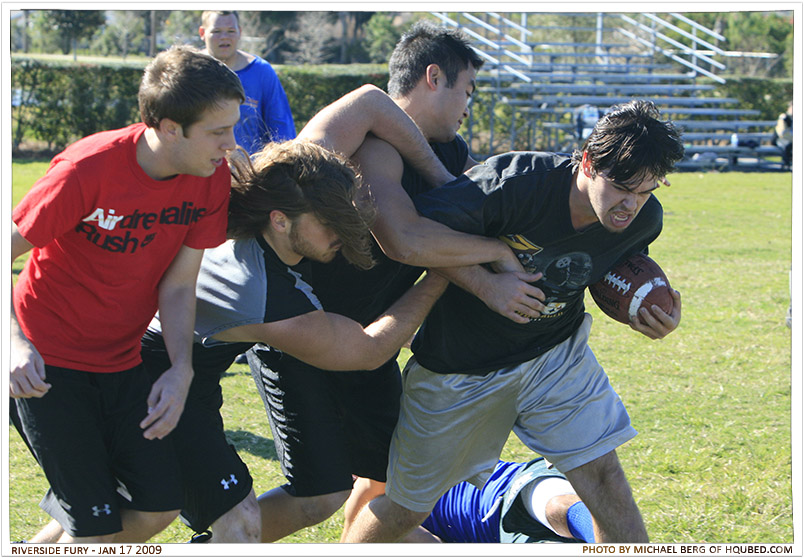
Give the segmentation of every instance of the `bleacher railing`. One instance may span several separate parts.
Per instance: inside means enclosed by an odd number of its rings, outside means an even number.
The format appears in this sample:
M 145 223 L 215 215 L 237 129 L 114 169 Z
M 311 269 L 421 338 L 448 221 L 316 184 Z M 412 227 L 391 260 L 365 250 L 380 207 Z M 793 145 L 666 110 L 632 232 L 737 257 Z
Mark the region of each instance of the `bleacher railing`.
M 462 29 L 473 41 L 473 48 L 487 62 L 478 78 L 478 91 L 467 119 L 465 136 L 476 160 L 507 150 L 526 149 L 565 151 L 578 147 L 579 135 L 577 120 L 585 107 L 605 108 L 637 95 L 652 100 L 687 133 L 691 156 L 700 155 L 693 163 L 737 165 L 739 157 L 755 156 L 760 166 L 765 151 L 772 152 L 772 146 L 762 144 L 755 151 L 740 146 L 741 135 L 765 141 L 774 122 L 750 121 L 745 117 L 757 116 L 758 111 L 733 107 L 738 99 L 706 94 L 716 86 L 696 81 L 699 75 L 721 84 L 727 82 L 720 74 L 727 69 L 724 62 L 732 57 L 775 58 L 774 54 L 732 52 L 720 47 L 725 37 L 679 13 L 609 13 L 599 12 L 550 14 L 536 12 L 502 13 L 432 12 L 443 24 Z M 573 16 L 561 20 L 547 15 Z M 482 120 L 482 126 L 476 128 L 476 119 Z

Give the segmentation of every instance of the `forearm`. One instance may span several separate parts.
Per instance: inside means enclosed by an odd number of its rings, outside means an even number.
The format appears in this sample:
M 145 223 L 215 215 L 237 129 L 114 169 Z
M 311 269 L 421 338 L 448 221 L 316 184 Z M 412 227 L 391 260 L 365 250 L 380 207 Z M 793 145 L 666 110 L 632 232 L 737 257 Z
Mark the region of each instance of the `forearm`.
M 22 330 L 15 314 L 13 302 L 13 292 L 12 294 L 12 300 L 10 310 L 10 346 L 12 353 L 21 352 L 28 345 L 32 345 Z
M 432 220 L 418 216 L 413 218 L 403 227 L 393 230 L 389 227 L 383 228 L 382 222 L 375 226 L 374 233 L 379 245 L 390 258 L 408 265 L 431 268 L 465 266 L 509 260 L 515 258 L 507 245 L 498 239 L 459 232 Z
M 493 272 L 480 265 L 468 265 L 464 266 L 457 266 L 433 268 L 432 272 L 441 276 L 462 289 L 474 295 L 482 300 L 491 288 L 493 277 Z
M 148 413 L 139 426 L 144 430 L 143 435 L 146 439 L 160 439 L 168 435 L 178 423 L 182 414 L 193 375 L 192 362 L 192 337 L 195 314 L 195 281 L 178 271 L 172 276 L 182 278 L 175 281 L 163 281 L 159 288 L 159 308 L 163 337 L 172 366 L 163 373 L 153 384 L 147 400 Z
M 432 269 L 458 286 L 474 295 L 484 302 L 490 309 L 507 318 L 517 323 L 526 323 L 531 319 L 536 319 L 545 311 L 544 300 L 544 293 L 533 284 L 541 278 L 541 273 L 532 274 L 522 271 L 517 271 L 498 273 L 493 273 L 480 265 L 460 267 Z
M 412 287 L 381 316 L 362 330 L 357 340 L 353 338 L 351 342 L 344 340 L 342 346 L 350 348 L 339 362 L 331 369 L 338 370 L 357 370 L 377 368 L 393 357 L 406 342 L 412 337 L 448 284 L 444 278 L 437 275 L 428 273 L 424 278 Z
M 428 272 L 418 283 L 413 286 L 380 317 L 365 328 L 365 332 L 375 341 L 377 347 L 384 347 L 386 351 L 392 354 L 404 345 L 416 331 L 432 308 L 435 303 L 445 290 L 449 283 L 444 277 L 434 273 Z
M 438 187 L 456 178 L 445 167 L 435 154 L 416 123 L 384 93 L 379 92 L 375 97 L 378 101 L 372 105 L 373 109 L 370 115 L 372 122 L 370 130 L 373 134 L 391 144 L 408 163 L 415 168 L 430 185 Z
M 161 286 L 159 292 L 159 311 L 164 341 L 171 363 L 171 367 L 186 373 L 192 374 L 192 348 L 196 301 L 194 285 L 179 285 L 175 286 Z

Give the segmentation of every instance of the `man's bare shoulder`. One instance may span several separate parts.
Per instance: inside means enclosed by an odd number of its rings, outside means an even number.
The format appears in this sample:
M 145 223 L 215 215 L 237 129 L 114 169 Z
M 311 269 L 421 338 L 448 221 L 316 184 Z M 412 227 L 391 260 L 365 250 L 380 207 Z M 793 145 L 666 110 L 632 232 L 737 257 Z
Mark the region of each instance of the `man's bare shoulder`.
M 362 160 L 366 157 L 387 157 L 391 159 L 384 161 L 389 162 L 398 160 L 401 161 L 402 157 L 399 153 L 396 148 L 386 141 L 369 133 L 359 148 L 355 153 L 354 157 L 359 160 Z

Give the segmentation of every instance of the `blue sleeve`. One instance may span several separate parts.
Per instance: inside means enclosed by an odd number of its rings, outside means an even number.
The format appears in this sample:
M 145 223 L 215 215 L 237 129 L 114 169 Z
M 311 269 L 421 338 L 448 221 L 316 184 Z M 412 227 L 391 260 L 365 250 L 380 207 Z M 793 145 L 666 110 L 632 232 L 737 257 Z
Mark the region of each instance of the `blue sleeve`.
M 270 138 L 274 141 L 285 141 L 296 137 L 296 131 L 287 96 L 273 68 L 266 62 L 263 67 L 263 98 L 261 102 L 262 116 L 267 127 Z

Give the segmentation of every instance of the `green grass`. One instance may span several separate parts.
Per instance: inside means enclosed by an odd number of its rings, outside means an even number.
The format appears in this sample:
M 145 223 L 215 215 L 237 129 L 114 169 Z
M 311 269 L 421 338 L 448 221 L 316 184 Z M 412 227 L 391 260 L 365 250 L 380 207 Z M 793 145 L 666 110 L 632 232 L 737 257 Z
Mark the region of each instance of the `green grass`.
M 688 173 L 671 176 L 673 185 L 658 192 L 666 211 L 664 232 L 651 248 L 651 255 L 664 267 L 673 286 L 683 294 L 682 326 L 665 340 L 654 342 L 602 315 L 588 298 L 587 305 L 595 320 L 590 343 L 625 403 L 639 436 L 618 450 L 653 541 L 665 543 L 789 543 L 793 542 L 791 476 L 791 336 L 783 321 L 789 302 L 788 274 L 791 263 L 791 174 Z M 283 483 L 262 405 L 245 366 L 236 365 L 223 380 L 225 421 L 231 438 L 254 475 L 257 493 Z M 12 540 L 28 537 L 49 519 L 36 505 L 48 485 L 16 433 L 10 432 L 10 515 Z M 322 524 L 288 537 L 284 542 L 337 542 L 342 519 L 340 512 Z M 512 435 L 507 444 L 502 458 L 528 460 L 532 453 Z M 191 532 L 176 522 L 157 539 L 159 543 L 187 541 Z M 41 174 L 45 168 L 14 164 L 15 204 L 26 173 Z

